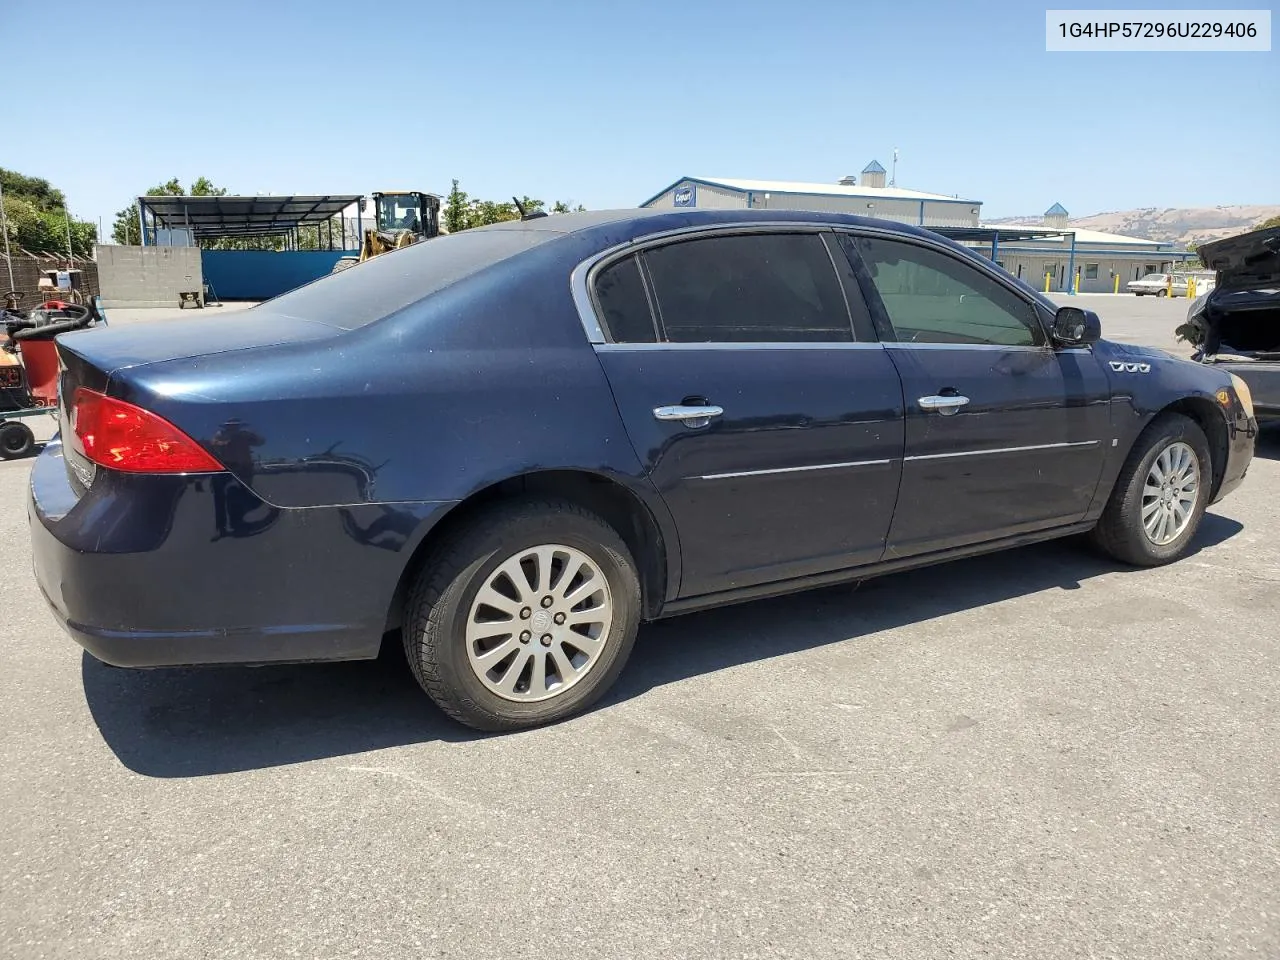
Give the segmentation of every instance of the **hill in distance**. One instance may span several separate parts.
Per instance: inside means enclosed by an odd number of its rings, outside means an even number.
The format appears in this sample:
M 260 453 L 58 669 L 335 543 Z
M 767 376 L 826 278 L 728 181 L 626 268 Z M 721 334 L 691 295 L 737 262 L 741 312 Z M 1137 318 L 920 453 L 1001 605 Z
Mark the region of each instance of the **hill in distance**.
M 1206 242 L 1247 232 L 1261 221 L 1280 215 L 1280 205 L 1233 205 L 1228 206 L 1189 208 L 1144 208 L 1100 213 L 1084 217 L 1071 218 L 1071 226 L 1140 238 L 1181 244 Z M 988 222 L 1014 224 L 1040 224 L 1041 216 L 1018 216 L 997 219 Z

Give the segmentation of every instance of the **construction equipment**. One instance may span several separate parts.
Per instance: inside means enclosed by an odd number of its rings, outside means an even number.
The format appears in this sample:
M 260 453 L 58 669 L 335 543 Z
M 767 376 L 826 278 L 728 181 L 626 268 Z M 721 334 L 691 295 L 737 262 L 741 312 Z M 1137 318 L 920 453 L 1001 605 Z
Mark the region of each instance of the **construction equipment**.
M 364 230 L 359 259 L 360 263 L 379 254 L 404 247 L 421 240 L 436 237 L 439 233 L 440 197 L 421 192 L 376 192 L 372 194 L 377 227 Z

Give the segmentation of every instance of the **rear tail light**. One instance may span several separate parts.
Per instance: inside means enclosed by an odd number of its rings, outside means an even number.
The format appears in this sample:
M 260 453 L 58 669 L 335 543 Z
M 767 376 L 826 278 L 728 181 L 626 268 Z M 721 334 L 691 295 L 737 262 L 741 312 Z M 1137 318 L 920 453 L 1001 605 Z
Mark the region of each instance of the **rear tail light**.
M 118 471 L 136 473 L 177 473 L 218 472 L 225 469 L 212 455 L 171 423 L 156 414 L 124 401 L 81 387 L 74 392 L 71 415 L 73 429 L 86 458 L 101 466 Z

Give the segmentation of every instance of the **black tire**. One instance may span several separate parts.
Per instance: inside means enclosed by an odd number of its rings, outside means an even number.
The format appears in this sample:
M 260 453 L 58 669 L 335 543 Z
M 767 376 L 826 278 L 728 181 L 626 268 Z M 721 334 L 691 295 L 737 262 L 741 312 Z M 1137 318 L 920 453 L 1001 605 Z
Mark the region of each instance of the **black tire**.
M 575 504 L 557 500 L 521 500 L 499 505 L 478 516 L 444 542 L 430 555 L 406 603 L 403 634 L 407 660 L 417 681 L 445 713 L 466 726 L 485 731 L 507 731 L 559 721 L 590 706 L 613 684 L 628 659 L 638 628 L 641 606 L 639 580 L 634 562 L 624 542 L 605 520 Z M 560 544 L 582 552 L 600 569 L 608 583 L 614 616 L 603 646 L 588 671 L 562 692 L 542 701 L 524 702 L 506 699 L 485 686 L 472 668 L 467 652 L 466 627 L 475 596 L 502 564 L 519 551 L 542 544 Z
M 1175 561 L 1184 554 L 1197 531 L 1212 493 L 1213 467 L 1209 446 L 1201 426 L 1186 416 L 1169 413 L 1157 417 L 1139 436 L 1121 470 L 1109 501 L 1090 538 L 1097 546 L 1115 559 L 1136 566 L 1157 566 Z M 1199 471 L 1197 496 L 1190 520 L 1178 536 L 1166 544 L 1156 544 L 1147 534 L 1142 521 L 1142 497 L 1147 478 L 1157 457 L 1169 446 L 1179 442 L 1186 443 L 1195 453 Z
M 31 430 L 24 424 L 15 420 L 0 423 L 0 459 L 18 459 L 30 455 L 35 447 L 35 437 Z
M 1163 298 L 1168 296 L 1168 290 L 1159 290 L 1156 295 L 1159 298 Z

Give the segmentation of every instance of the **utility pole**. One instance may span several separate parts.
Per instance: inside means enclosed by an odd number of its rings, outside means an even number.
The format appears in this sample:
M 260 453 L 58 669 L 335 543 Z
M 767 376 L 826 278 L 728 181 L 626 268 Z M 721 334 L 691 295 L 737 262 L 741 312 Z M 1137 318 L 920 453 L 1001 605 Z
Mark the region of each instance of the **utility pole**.
M 893 148 L 892 169 L 889 185 L 892 186 L 896 186 L 896 168 L 899 155 L 899 151 L 897 147 Z
M 7 218 L 4 212 L 3 195 L 3 188 L 0 184 L 0 231 L 4 236 L 4 245 L 9 281 L 9 290 L 14 290 L 16 286 L 13 273 L 8 234 L 7 229 Z

